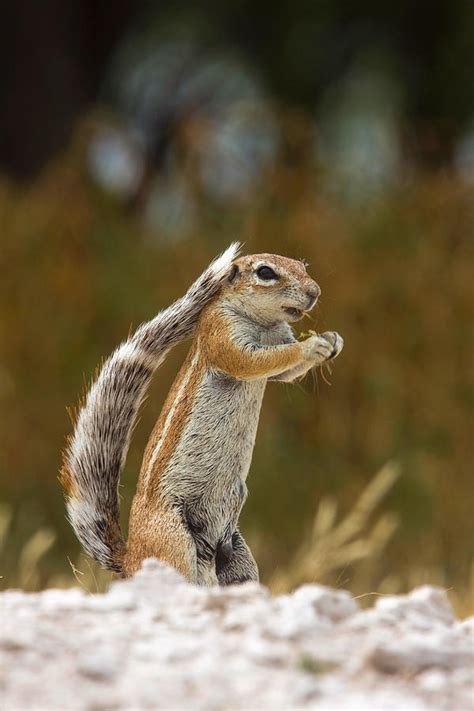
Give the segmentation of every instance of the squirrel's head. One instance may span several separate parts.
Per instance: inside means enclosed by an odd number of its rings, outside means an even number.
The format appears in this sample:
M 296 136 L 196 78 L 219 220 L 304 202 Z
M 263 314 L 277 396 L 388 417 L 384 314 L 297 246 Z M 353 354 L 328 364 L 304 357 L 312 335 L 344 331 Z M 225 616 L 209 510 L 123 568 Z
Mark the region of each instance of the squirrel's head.
M 269 324 L 298 321 L 305 313 L 313 308 L 321 292 L 319 285 L 308 276 L 304 262 L 272 254 L 259 254 L 240 257 L 235 260 L 225 289 L 227 293 L 232 294 L 232 305 L 238 304 L 239 309 L 255 320 Z

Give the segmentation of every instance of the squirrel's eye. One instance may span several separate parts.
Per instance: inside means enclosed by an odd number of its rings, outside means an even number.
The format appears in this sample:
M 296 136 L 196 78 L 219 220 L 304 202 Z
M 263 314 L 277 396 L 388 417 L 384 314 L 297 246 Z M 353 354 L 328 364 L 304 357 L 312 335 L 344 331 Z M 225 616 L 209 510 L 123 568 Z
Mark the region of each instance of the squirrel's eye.
M 262 266 L 258 268 L 256 272 L 258 277 L 263 280 L 274 280 L 278 279 L 278 277 L 276 273 L 270 267 L 266 266 Z

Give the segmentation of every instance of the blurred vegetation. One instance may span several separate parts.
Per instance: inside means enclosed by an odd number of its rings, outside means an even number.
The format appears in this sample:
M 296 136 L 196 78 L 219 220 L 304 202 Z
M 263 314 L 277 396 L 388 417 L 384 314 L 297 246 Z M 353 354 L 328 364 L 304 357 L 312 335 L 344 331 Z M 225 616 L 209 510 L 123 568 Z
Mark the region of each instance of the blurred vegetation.
M 195 77 L 208 59 L 211 65 L 230 52 L 242 58 L 277 101 L 297 105 L 309 112 L 322 109 L 333 89 L 358 64 L 363 63 L 393 83 L 407 121 L 400 126 L 405 146 L 423 165 L 438 166 L 449 164 L 455 159 L 456 144 L 473 121 L 474 85 L 472 78 L 472 58 L 474 50 L 474 5 L 471 0 L 420 0 L 413 2 L 382 3 L 377 0 L 360 0 L 356 3 L 339 0 L 281 0 L 274 2 L 243 0 L 215 0 L 160 2 L 156 0 L 117 0 L 113 3 L 102 3 L 95 0 L 44 0 L 37 4 L 28 0 L 3 1 L 0 28 L 0 147 L 0 168 L 20 178 L 34 177 L 52 156 L 67 145 L 78 117 L 99 101 L 124 108 L 112 75 L 120 61 L 119 83 L 130 77 L 137 65 L 137 56 L 148 46 L 145 72 L 156 52 L 178 35 L 189 46 L 174 65 L 175 74 L 165 82 L 165 96 L 153 114 L 154 130 L 147 137 L 147 148 L 153 161 L 162 162 L 163 133 L 170 131 L 170 117 L 176 119 L 196 107 L 195 96 L 189 102 L 189 77 Z M 170 58 L 162 53 L 152 74 L 162 77 Z M 145 102 L 147 111 L 154 104 L 153 80 L 147 82 Z M 213 100 L 204 80 L 206 100 Z M 127 107 L 140 113 L 144 107 Z M 226 84 L 233 83 L 227 72 Z
M 321 377 L 296 385 L 269 384 L 264 403 L 241 525 L 259 561 L 263 581 L 280 590 L 309 579 L 350 588 L 355 593 L 402 591 L 419 582 L 439 583 L 452 590 L 458 610 L 473 611 L 469 589 L 473 551 L 472 429 L 474 404 L 472 323 L 474 306 L 473 253 L 473 205 L 468 185 L 451 172 L 429 174 L 413 171 L 370 201 L 351 201 L 324 189 L 324 172 L 306 159 L 306 151 L 284 152 L 260 175 L 247 199 L 222 204 L 205 198 L 187 172 L 194 207 L 193 218 L 184 231 L 171 234 L 141 218 L 136 208 L 97 188 L 86 171 L 87 124 L 67 151 L 47 167 L 35 183 L 25 187 L 0 178 L 1 279 L 0 284 L 0 401 L 1 405 L 0 496 L 7 505 L 0 518 L 4 541 L 0 562 L 1 586 L 20 585 L 30 589 L 81 582 L 90 590 L 103 584 L 80 555 L 79 547 L 67 522 L 57 476 L 64 437 L 71 430 L 65 406 L 74 404 L 94 368 L 134 327 L 179 296 L 213 256 L 235 238 L 245 241 L 245 252 L 268 251 L 306 259 L 323 292 L 313 322 L 303 321 L 300 329 L 337 330 L 345 337 L 345 351 L 334 365 L 329 387 Z M 124 529 L 144 446 L 187 346 L 179 346 L 160 370 L 135 435 L 122 482 Z M 286 145 L 295 147 L 291 133 Z

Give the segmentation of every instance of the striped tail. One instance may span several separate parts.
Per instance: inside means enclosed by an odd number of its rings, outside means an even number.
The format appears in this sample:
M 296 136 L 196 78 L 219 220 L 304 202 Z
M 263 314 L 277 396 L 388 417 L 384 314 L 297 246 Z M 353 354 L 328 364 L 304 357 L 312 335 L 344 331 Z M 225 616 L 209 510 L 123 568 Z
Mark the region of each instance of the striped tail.
M 233 243 L 221 256 L 216 259 L 192 285 L 184 296 L 147 323 L 140 326 L 135 333 L 114 352 L 104 364 L 78 412 L 74 430 L 64 452 L 60 480 L 65 491 L 68 518 L 85 551 L 102 565 L 118 573 L 122 573 L 122 562 L 126 547 L 120 527 L 118 485 L 140 406 L 149 388 L 153 374 L 173 346 L 192 335 L 201 311 L 216 294 L 230 273 L 233 260 L 239 251 L 239 243 Z

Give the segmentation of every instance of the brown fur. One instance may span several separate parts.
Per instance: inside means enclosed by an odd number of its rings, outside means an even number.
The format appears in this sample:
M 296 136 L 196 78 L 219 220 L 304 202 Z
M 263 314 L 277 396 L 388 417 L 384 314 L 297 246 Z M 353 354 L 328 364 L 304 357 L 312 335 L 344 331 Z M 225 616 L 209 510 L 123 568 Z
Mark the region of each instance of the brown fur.
M 158 443 L 167 418 L 176 401 L 177 396 L 183 381 L 187 375 L 198 346 L 198 339 L 196 339 L 187 356 L 185 361 L 176 378 L 165 401 L 162 411 L 156 423 L 146 447 L 139 478 L 138 489 L 141 495 L 148 497 L 156 495 L 160 477 L 174 452 L 187 419 L 190 415 L 197 384 L 202 376 L 204 365 L 200 360 L 194 368 L 173 414 L 172 423 L 161 445 L 160 452 L 156 459 L 150 477 L 145 481 L 146 474 L 150 465 L 153 453 Z
M 67 463 L 64 463 L 60 470 L 59 479 L 62 486 L 67 496 L 72 498 L 76 498 L 80 495 L 74 478 Z
M 231 338 L 231 326 L 227 317 L 221 313 L 221 308 L 217 305 L 207 309 L 204 313 L 200 323 L 200 328 L 207 333 L 207 338 L 203 342 L 203 354 L 208 368 L 222 370 L 236 378 L 244 380 L 254 378 L 268 377 L 274 374 L 290 368 L 300 363 L 303 357 L 302 348 L 300 343 L 284 346 L 280 351 L 274 348 L 267 351 L 263 350 L 256 352 L 239 348 Z
M 72 413 L 73 431 L 63 455 L 63 466 L 60 478 L 64 486 L 68 518 L 85 551 L 105 567 L 122 574 L 122 561 L 125 545 L 120 529 L 120 506 L 118 486 L 141 403 L 146 396 L 153 374 L 174 345 L 193 335 L 202 309 L 212 300 L 227 281 L 233 268 L 232 262 L 238 252 L 239 244 L 232 244 L 226 251 L 210 264 L 180 299 L 159 313 L 150 321 L 141 325 L 102 365 L 77 411 Z
M 130 518 L 129 536 L 126 551 L 122 561 L 123 576 L 128 577 L 139 569 L 143 560 L 149 557 L 156 557 L 172 566 L 191 582 L 196 582 L 196 553 L 191 534 L 184 527 L 181 519 L 175 510 L 162 505 L 152 504 L 143 497 L 136 496 L 133 503 Z
M 105 446 L 93 452 L 106 484 L 99 489 L 103 499 L 93 498 L 97 480 L 88 483 L 95 473 L 89 465 L 83 503 L 68 464 L 89 451 L 90 440 L 96 443 L 96 421 L 101 423 L 99 430 L 109 436 L 117 419 L 112 416 L 116 400 L 123 403 L 121 424 L 116 427 L 117 437 L 131 421 L 130 404 L 134 405 L 151 377 L 149 349 L 159 345 L 158 358 L 170 344 L 178 340 L 176 333 L 188 311 L 184 300 L 168 310 L 169 317 L 144 325 L 106 364 L 98 380 L 100 399 L 89 395 L 70 458 L 66 458 L 61 475 L 64 488 L 70 498 L 69 511 L 76 524 L 75 530 L 97 559 L 127 577 L 135 572 L 146 557 L 157 557 L 179 570 L 190 581 L 206 585 L 258 580 L 258 567 L 238 528 L 238 519 L 247 494 L 246 479 L 250 464 L 264 391 L 268 379 L 293 380 L 314 366 L 338 354 L 343 342 L 335 332 L 311 337 L 303 342 L 296 341 L 289 325 L 313 307 L 321 291 L 300 262 L 276 255 L 262 254 L 237 258 L 220 284 L 220 290 L 194 313 L 195 340 L 166 400 L 146 448 L 130 516 L 128 541 L 125 547 L 120 530 L 117 501 L 112 495 L 121 450 L 115 434 L 105 438 Z M 207 288 L 204 274 L 185 296 L 191 304 L 201 304 L 201 290 Z M 102 468 L 102 452 L 109 454 L 110 468 Z M 146 363 L 137 346 L 146 351 Z M 89 457 L 78 460 L 90 464 Z
M 272 291 L 279 293 L 282 285 L 272 286 L 261 284 L 252 279 L 256 264 L 267 261 L 290 273 L 297 285 L 288 291 L 288 306 L 293 305 L 294 289 L 317 298 L 319 288 L 308 275 L 302 263 L 275 255 L 261 254 L 235 260 L 240 278 L 229 286 L 223 288 L 219 296 L 204 309 L 199 319 L 194 343 L 170 391 L 146 448 L 131 514 L 128 547 L 123 563 L 124 575 L 132 574 L 146 556 L 156 556 L 178 569 L 191 581 L 196 580 L 196 565 L 198 569 L 198 581 L 217 582 L 213 561 L 196 561 L 196 544 L 182 516 L 178 515 L 171 499 L 181 493 L 175 489 L 169 490 L 165 472 L 172 461 L 189 420 L 193 417 L 193 408 L 199 388 L 206 374 L 222 372 L 239 381 L 262 380 L 299 367 L 314 358 L 314 353 L 308 356 L 307 345 L 294 341 L 257 348 L 246 344 L 243 316 L 233 310 L 236 303 L 245 303 L 249 296 L 257 305 L 262 298 L 262 305 Z M 167 418 L 171 415 L 167 431 L 161 441 Z M 266 320 L 265 308 L 256 317 Z M 251 318 L 252 329 L 260 330 L 256 322 Z M 241 547 L 248 549 L 242 538 Z M 206 458 L 206 451 L 202 451 L 202 457 Z M 155 452 L 158 443 L 161 449 Z M 269 326 L 261 324 L 263 330 Z M 278 312 L 278 319 L 284 321 Z

